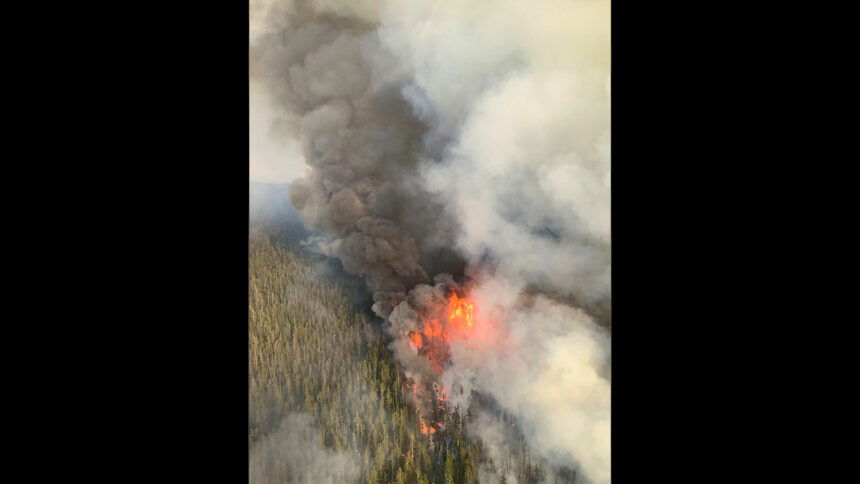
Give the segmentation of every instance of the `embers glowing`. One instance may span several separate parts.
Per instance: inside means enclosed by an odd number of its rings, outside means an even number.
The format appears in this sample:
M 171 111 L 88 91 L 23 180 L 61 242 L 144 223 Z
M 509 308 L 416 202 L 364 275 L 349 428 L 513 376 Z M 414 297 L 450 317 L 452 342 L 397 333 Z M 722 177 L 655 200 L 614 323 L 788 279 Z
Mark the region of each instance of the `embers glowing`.
M 429 425 L 423 420 L 422 419 L 420 423 L 421 425 L 421 429 L 422 433 L 427 434 L 431 434 L 436 432 L 437 430 L 434 425 Z
M 410 342 L 412 347 L 417 350 L 421 349 L 421 348 L 423 344 L 421 336 L 421 333 L 411 332 L 409 334 Z
M 422 327 L 420 331 L 409 333 L 410 344 L 414 349 L 419 350 L 426 347 L 424 353 L 441 372 L 442 361 L 435 357 L 444 357 L 447 352 L 445 343 L 455 339 L 469 339 L 475 329 L 475 304 L 466 297 L 461 298 L 455 293 L 451 293 L 444 306 L 437 308 L 422 318 Z
M 473 326 L 474 322 L 473 315 L 475 305 L 465 298 L 459 298 L 454 292 L 450 297 L 448 301 L 448 319 L 450 324 L 455 327 L 464 327 L 469 328 Z
M 452 292 L 445 301 L 434 308 L 422 314 L 420 330 L 409 332 L 409 344 L 417 352 L 428 360 L 434 372 L 438 374 L 442 374 L 450 358 L 450 344 L 455 341 L 464 341 L 467 348 L 473 347 L 473 343 L 487 339 L 492 329 L 490 322 L 476 319 L 477 313 L 474 301 Z M 449 397 L 447 389 L 437 384 L 415 385 L 413 397 L 419 408 L 418 413 L 422 433 L 430 436 L 443 428 L 438 416 L 449 411 Z

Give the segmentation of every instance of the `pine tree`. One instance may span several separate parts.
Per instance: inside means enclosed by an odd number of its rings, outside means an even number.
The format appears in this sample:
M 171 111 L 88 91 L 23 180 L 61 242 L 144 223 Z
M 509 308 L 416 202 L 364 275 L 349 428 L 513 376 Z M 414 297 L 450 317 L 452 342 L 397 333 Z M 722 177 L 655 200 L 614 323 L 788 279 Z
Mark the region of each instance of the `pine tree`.
M 445 484 L 455 484 L 455 467 L 454 458 L 451 453 L 448 453 L 446 458 L 445 465 Z
M 354 455 L 360 469 L 357 475 L 343 476 L 344 483 L 353 480 L 384 483 L 403 482 L 424 484 L 476 482 L 477 465 L 483 457 L 477 445 L 473 447 L 466 435 L 459 411 L 445 417 L 445 429 L 434 436 L 422 435 L 407 385 L 408 380 L 396 363 L 386 341 L 374 326 L 379 323 L 350 304 L 336 281 L 325 280 L 311 267 L 320 261 L 309 254 L 298 254 L 285 249 L 278 237 L 260 231 L 249 236 L 248 340 L 249 344 L 249 449 L 260 444 L 291 413 L 305 413 L 312 417 L 320 445 Z M 283 462 L 275 460 L 253 466 L 254 482 L 301 482 L 306 479 Z

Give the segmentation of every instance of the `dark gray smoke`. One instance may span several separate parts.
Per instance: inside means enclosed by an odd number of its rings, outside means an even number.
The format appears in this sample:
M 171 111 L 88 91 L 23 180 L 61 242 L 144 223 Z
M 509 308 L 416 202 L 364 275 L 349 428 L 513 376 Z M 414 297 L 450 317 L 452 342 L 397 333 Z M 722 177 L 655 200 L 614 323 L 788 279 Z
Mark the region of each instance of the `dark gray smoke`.
M 377 300 L 385 299 L 389 293 L 404 293 L 416 284 L 429 281 L 428 270 L 456 269 L 464 263 L 447 248 L 453 246 L 453 221 L 444 213 L 442 204 L 427 194 L 415 180 L 426 128 L 402 94 L 406 82 L 388 67 L 393 61 L 384 51 L 370 26 L 362 20 L 314 10 L 308 2 L 293 2 L 290 15 L 276 8 L 269 12 L 268 21 L 277 27 L 257 38 L 251 49 L 251 76 L 268 87 L 283 115 L 282 124 L 298 135 L 306 163 L 313 169 L 306 178 L 297 180 L 290 186 L 290 198 L 309 228 L 324 234 L 325 239 L 318 241 L 327 253 L 339 258 L 348 272 L 364 276 Z M 434 254 L 435 261 L 421 254 Z
M 488 395 L 522 422 L 522 436 L 548 459 L 561 466 L 575 461 L 590 481 L 609 482 L 609 374 L 611 310 L 610 239 L 609 0 L 435 0 L 252 0 L 251 79 L 272 103 L 272 134 L 299 144 L 309 173 L 290 186 L 290 197 L 307 227 L 320 235 L 310 240 L 318 250 L 339 260 L 346 271 L 364 278 L 374 298 L 373 310 L 386 320 L 397 358 L 416 376 L 427 373 L 427 362 L 408 345 L 407 333 L 419 327 L 424 306 L 436 304 L 470 272 L 482 274 L 469 285 L 485 317 L 491 315 L 503 338 L 478 347 L 452 346 L 450 364 L 439 377 L 447 388 L 461 388 L 458 405 L 467 406 L 472 391 Z M 475 432 L 489 446 L 495 438 L 476 427 Z

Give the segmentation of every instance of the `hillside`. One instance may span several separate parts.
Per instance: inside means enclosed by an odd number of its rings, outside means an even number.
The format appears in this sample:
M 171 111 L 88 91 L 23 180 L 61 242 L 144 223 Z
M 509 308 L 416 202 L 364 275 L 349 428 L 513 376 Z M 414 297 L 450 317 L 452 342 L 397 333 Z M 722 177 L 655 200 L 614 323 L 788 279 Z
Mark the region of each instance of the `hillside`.
M 322 280 L 312 266 L 314 258 L 288 251 L 279 237 L 256 225 L 249 234 L 249 433 L 250 479 L 252 483 L 291 482 L 454 483 L 476 483 L 478 447 L 465 439 L 461 417 L 455 412 L 446 419 L 445 429 L 431 437 L 421 434 L 404 375 L 396 368 L 379 328 L 345 297 L 337 282 Z

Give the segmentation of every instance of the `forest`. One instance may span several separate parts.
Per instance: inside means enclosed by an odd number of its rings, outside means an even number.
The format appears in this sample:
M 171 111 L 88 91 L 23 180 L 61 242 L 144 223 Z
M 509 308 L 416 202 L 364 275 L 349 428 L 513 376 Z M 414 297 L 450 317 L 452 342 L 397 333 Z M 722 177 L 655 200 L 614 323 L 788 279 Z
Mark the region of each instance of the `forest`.
M 332 482 L 458 484 L 481 482 L 573 482 L 575 477 L 570 470 L 547 472 L 546 464 L 531 455 L 521 436 L 508 436 L 503 459 L 491 459 L 480 441 L 468 437 L 468 425 L 473 416 L 469 410 L 452 409 L 435 416 L 441 424 L 438 431 L 424 435 L 410 388 L 412 383 L 396 365 L 381 321 L 370 313 L 367 301 L 357 297 L 348 275 L 330 265 L 338 263 L 305 249 L 300 240 L 308 234 L 289 222 L 293 214 L 253 214 L 249 232 L 248 300 L 249 472 L 250 483 Z M 493 404 L 476 395 L 472 407 L 490 408 Z M 503 416 L 511 427 L 515 426 L 512 418 Z
M 316 447 L 338 452 L 345 449 L 357 462 L 342 461 L 342 469 L 323 469 L 331 482 L 346 480 L 373 483 L 476 483 L 476 460 L 480 450 L 464 436 L 461 416 L 455 410 L 445 421 L 444 430 L 431 436 L 422 435 L 415 411 L 411 406 L 405 377 L 394 365 L 384 340 L 365 315 L 351 307 L 335 285 L 320 281 L 312 268 L 298 256 L 275 244 L 263 233 L 249 239 L 249 449 L 266 440 L 267 435 L 277 430 L 283 419 L 296 413 L 308 416 L 315 426 L 315 432 L 307 437 L 316 440 Z M 282 459 L 276 448 L 264 453 L 252 453 L 250 476 L 253 483 L 284 482 L 312 482 L 315 476 L 308 475 L 317 456 L 303 456 L 307 461 L 297 461 L 290 456 Z

